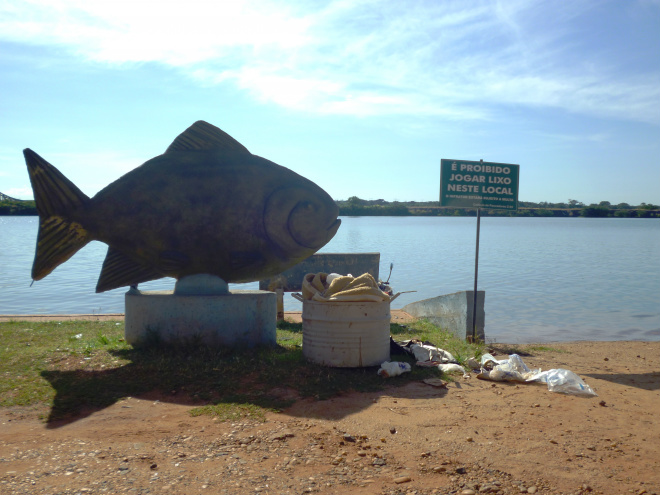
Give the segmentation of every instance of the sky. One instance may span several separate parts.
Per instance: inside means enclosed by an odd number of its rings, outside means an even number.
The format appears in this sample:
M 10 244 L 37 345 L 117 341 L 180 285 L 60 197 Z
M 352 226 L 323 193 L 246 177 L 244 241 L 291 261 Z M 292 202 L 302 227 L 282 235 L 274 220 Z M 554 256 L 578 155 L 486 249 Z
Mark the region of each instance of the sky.
M 287 167 L 317 183 L 335 199 L 361 198 L 394 201 L 438 201 L 441 158 L 520 164 L 519 201 L 642 203 L 660 204 L 660 0 L 458 0 L 244 0 L 220 1 L 3 0 L 0 4 L 0 192 L 21 199 L 33 198 L 22 150 L 29 147 L 49 161 L 89 196 L 154 156 L 161 155 L 177 135 L 199 119 L 223 129 L 253 153 Z

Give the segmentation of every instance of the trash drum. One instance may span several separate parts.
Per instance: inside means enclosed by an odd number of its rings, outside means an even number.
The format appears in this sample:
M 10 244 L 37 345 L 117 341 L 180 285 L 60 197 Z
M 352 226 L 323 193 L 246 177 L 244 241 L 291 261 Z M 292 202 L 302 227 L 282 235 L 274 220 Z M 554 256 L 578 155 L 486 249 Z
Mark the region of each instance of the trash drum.
M 376 366 L 390 359 L 390 301 L 376 302 L 320 302 L 304 300 L 302 313 L 303 327 L 303 355 L 312 362 L 333 367 L 359 367 Z

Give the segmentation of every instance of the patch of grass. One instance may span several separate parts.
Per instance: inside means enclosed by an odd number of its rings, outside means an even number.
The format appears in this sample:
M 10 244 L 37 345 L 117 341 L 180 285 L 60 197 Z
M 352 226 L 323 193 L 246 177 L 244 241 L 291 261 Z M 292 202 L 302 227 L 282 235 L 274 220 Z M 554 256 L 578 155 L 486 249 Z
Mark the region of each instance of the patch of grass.
M 0 406 L 6 407 L 15 405 L 26 406 L 41 403 L 52 403 L 56 390 L 40 375 L 51 369 L 79 369 L 117 366 L 122 364 L 107 352 L 129 346 L 123 342 L 123 324 L 117 326 L 115 322 L 9 322 L 0 324 Z
M 525 357 L 526 356 L 533 356 L 533 352 L 545 352 L 568 353 L 568 351 L 561 349 L 545 345 L 533 344 L 491 344 L 491 347 L 500 353 L 509 355 L 514 354 Z
M 434 325 L 427 320 L 422 319 L 405 326 L 395 324 L 391 325 L 391 334 L 396 341 L 415 339 L 423 341 L 427 341 L 439 348 L 450 352 L 460 364 L 465 364 L 468 359 L 472 357 L 478 358 L 485 353 L 486 346 L 483 342 L 471 343 L 457 338 L 452 334 Z
M 566 350 L 548 346 L 540 345 L 530 345 L 532 346 L 527 346 L 526 349 L 531 351 L 546 352 L 565 353 L 569 353 Z
M 227 403 L 221 403 L 193 408 L 189 413 L 193 416 L 208 415 L 216 417 L 222 421 L 233 421 L 241 419 L 248 419 L 260 421 L 265 421 L 265 413 L 266 409 L 255 404 L 226 402 Z
M 508 354 L 506 355 L 516 354 L 523 357 L 532 355 L 524 349 L 519 345 L 513 344 L 499 344 L 491 343 L 489 352 L 495 352 L 495 354 Z
M 392 355 L 392 360 L 411 362 L 412 371 L 393 379 L 384 379 L 376 374 L 378 367 L 356 368 L 330 368 L 305 361 L 302 351 L 302 325 L 283 321 L 277 325 L 277 345 L 269 347 L 237 349 L 213 348 L 191 342 L 186 345 L 173 347 L 159 346 L 156 338 L 150 347 L 134 348 L 124 342 L 124 323 L 77 321 L 79 322 L 0 323 L 0 406 L 47 406 L 50 410 L 49 421 L 108 406 L 125 397 L 155 392 L 173 401 L 207 403 L 193 410 L 193 414 L 212 414 L 224 419 L 243 417 L 259 418 L 268 410 L 280 410 L 292 404 L 294 396 L 325 399 L 351 391 L 361 392 L 382 390 L 386 386 L 399 386 L 414 381 L 442 375 L 437 368 L 415 367 L 413 357 Z M 416 339 L 429 341 L 453 354 L 460 362 L 483 353 L 483 344 L 472 345 L 460 340 L 423 320 L 407 326 L 392 325 L 391 332 L 396 340 Z

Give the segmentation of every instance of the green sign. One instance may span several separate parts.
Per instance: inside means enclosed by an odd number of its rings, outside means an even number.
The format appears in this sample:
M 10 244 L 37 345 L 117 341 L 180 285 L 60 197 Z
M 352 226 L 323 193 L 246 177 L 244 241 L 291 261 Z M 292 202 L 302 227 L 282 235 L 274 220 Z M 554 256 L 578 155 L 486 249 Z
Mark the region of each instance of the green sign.
M 474 161 L 441 159 L 440 202 L 441 206 L 518 210 L 518 195 L 519 165 Z

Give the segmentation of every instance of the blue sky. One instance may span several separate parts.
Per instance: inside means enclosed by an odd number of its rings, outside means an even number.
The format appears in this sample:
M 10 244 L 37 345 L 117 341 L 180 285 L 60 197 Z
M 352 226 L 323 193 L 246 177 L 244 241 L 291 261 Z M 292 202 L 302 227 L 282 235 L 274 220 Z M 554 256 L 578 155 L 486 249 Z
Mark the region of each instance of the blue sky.
M 337 200 L 355 195 L 366 199 L 437 201 L 441 158 L 520 164 L 520 201 L 642 203 L 660 204 L 660 0 L 483 1 L 259 0 L 207 1 L 3 0 L 0 6 L 0 192 L 23 199 L 32 198 L 21 149 L 29 147 L 46 158 L 90 196 L 150 158 L 164 152 L 173 139 L 196 120 L 206 120 L 233 136 L 253 153 L 279 163 L 318 183 Z

